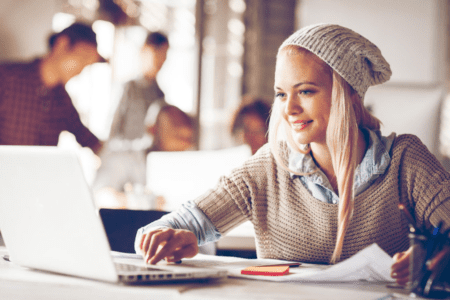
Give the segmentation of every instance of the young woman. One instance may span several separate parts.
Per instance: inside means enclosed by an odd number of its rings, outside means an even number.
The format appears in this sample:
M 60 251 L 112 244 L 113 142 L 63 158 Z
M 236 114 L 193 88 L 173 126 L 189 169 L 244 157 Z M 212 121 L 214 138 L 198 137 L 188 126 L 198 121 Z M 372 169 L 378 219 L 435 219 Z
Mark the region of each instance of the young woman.
M 381 136 L 380 122 L 367 111 L 363 104 L 364 96 L 369 86 L 380 84 L 390 79 L 391 69 L 378 48 L 368 40 L 349 29 L 337 25 L 321 24 L 303 28 L 292 35 L 279 47 L 275 75 L 275 97 L 269 126 L 269 144 L 264 146 L 241 167 L 234 170 L 231 175 L 222 178 L 217 187 L 160 220 L 138 230 L 135 246 L 137 252 L 142 253 L 148 263 L 153 264 L 164 258 L 172 262 L 198 253 L 198 245 L 216 240 L 230 229 L 247 220 L 251 221 L 255 228 L 258 257 L 282 259 L 316 263 L 334 263 L 349 257 L 375 242 L 388 253 L 395 256 L 392 275 L 401 285 L 408 281 L 408 223 L 397 207 L 402 202 L 415 217 L 418 225 L 431 228 L 443 221 L 448 228 L 450 221 L 450 176 L 416 136 L 410 135 Z

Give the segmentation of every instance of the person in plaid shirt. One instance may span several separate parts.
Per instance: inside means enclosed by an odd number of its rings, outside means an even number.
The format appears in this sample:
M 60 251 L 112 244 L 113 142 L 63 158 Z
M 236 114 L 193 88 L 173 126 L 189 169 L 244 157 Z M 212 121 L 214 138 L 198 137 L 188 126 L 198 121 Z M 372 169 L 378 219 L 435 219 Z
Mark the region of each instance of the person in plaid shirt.
M 49 52 L 46 56 L 38 58 L 30 62 L 19 62 L 0 64 L 0 145 L 41 145 L 56 146 L 61 132 L 65 130 L 74 134 L 78 143 L 84 147 L 90 147 L 95 153 L 99 152 L 104 144 L 82 124 L 80 117 L 64 87 L 69 80 L 80 73 L 89 64 L 106 61 L 97 53 L 97 46 L 96 35 L 90 26 L 80 23 L 75 23 L 62 31 L 49 37 Z

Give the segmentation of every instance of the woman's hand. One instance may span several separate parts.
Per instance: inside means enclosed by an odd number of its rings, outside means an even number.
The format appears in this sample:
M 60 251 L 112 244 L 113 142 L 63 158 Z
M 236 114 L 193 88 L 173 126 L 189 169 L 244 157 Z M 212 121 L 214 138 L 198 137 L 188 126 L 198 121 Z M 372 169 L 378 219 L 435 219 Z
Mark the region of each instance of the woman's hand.
M 406 251 L 397 253 L 393 256 L 394 262 L 391 267 L 391 277 L 396 280 L 396 283 L 402 286 L 404 286 L 408 283 L 409 279 L 409 265 L 412 248 L 410 248 Z
M 408 282 L 409 278 L 409 264 L 410 256 L 413 248 L 409 248 L 406 252 L 400 252 L 394 255 L 393 260 L 394 258 L 394 262 L 391 268 L 391 277 L 395 279 L 398 284 L 404 286 Z M 446 245 L 446 247 L 436 254 L 433 258 L 426 262 L 426 266 L 428 270 L 432 271 L 436 268 L 438 264 L 442 262 L 447 255 L 450 255 L 450 247 Z
M 143 235 L 140 242 L 140 246 L 145 262 L 151 264 L 155 264 L 165 258 L 167 262 L 176 262 L 183 258 L 189 258 L 195 256 L 198 252 L 197 237 L 190 230 L 164 228 L 155 230 Z

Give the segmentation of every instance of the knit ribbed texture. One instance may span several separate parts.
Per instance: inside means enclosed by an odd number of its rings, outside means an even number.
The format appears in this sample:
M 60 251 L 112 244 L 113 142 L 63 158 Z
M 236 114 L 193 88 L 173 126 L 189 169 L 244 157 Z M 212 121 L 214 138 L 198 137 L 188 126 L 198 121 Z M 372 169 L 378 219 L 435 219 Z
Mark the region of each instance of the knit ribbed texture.
M 364 96 L 369 86 L 380 84 L 389 80 L 392 73 L 389 64 L 382 55 L 378 47 L 362 36 L 355 32 L 347 28 L 338 25 L 328 24 L 317 24 L 302 28 L 286 39 L 280 47 L 281 49 L 288 45 L 296 45 L 304 48 L 310 51 L 319 57 L 346 80 L 357 92 L 363 100 Z
M 273 258 L 309 262 L 329 262 L 334 248 L 337 229 L 338 206 L 314 199 L 298 178 L 291 179 L 288 173 L 276 164 L 275 160 L 267 145 L 241 167 L 234 170 L 230 176 L 223 177 L 217 188 L 195 200 L 200 209 L 202 209 L 221 233 L 225 233 L 245 220 L 250 220 L 255 228 L 258 258 Z M 404 203 L 416 217 L 419 224 L 436 225 L 443 219 L 449 227 L 450 221 L 450 176 L 416 136 L 410 135 L 400 135 L 396 139 L 391 150 L 391 163 L 385 174 L 380 177 L 366 190 L 355 198 L 354 214 L 344 242 L 341 260 L 345 259 L 375 242 L 390 255 L 406 250 L 409 246 L 407 221 L 398 209 L 398 202 Z M 284 160 L 288 157 L 288 149 L 284 145 Z

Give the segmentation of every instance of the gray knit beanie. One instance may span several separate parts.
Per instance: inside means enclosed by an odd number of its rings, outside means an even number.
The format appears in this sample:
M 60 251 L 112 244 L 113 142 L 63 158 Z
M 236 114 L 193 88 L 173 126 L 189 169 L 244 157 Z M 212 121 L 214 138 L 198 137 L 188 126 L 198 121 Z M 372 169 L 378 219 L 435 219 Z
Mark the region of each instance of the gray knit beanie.
M 340 75 L 350 84 L 363 100 L 368 87 L 388 81 L 392 73 L 389 64 L 382 55 L 378 47 L 368 40 L 357 33 L 349 29 L 339 25 L 327 24 L 317 24 L 302 28 L 286 39 L 280 47 L 279 51 L 287 45 L 295 45 L 306 49 L 318 56 Z

